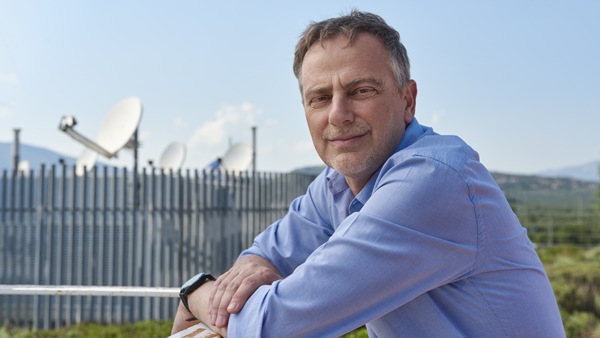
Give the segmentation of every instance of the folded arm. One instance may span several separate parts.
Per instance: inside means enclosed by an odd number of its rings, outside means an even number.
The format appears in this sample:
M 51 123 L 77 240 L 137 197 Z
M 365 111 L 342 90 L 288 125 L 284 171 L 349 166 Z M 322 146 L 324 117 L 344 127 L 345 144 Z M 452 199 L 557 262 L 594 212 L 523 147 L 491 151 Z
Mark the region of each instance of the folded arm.
M 275 281 L 282 278 L 280 274 L 277 270 L 269 261 L 262 257 L 253 255 L 247 255 L 240 257 L 230 270 L 220 276 L 212 286 L 209 295 L 209 302 L 208 306 L 210 317 L 210 322 L 213 326 L 220 327 L 226 327 L 230 314 L 239 312 L 242 308 L 250 296 L 262 285 L 269 285 Z

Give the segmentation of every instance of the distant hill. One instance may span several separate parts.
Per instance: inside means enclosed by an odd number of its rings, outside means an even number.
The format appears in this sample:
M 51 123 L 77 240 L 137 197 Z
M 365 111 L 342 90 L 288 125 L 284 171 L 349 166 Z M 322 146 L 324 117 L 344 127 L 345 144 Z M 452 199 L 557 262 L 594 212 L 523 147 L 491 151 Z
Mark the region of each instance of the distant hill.
M 306 175 L 310 175 L 317 176 L 324 170 L 326 166 L 324 165 L 318 165 L 314 166 L 310 166 L 299 168 L 296 169 L 291 172 L 294 173 Z
M 21 143 L 20 146 L 20 161 L 29 161 L 29 169 L 38 170 L 43 163 L 47 166 L 58 165 L 62 159 L 66 165 L 71 166 L 75 165 L 78 159 L 41 147 L 28 145 Z M 12 170 L 13 164 L 12 143 L 0 142 L 0 171 L 7 170 Z M 111 167 L 101 161 L 98 161 L 97 165 L 99 169 L 105 166 Z
M 570 167 L 560 170 L 546 171 L 537 175 L 519 175 L 494 172 L 492 174 L 499 185 L 511 203 L 518 202 L 548 206 L 567 207 L 595 206 L 597 202 L 599 185 L 598 174 L 598 166 L 600 162 L 594 162 L 579 166 Z M 66 164 L 72 165 L 76 164 L 76 159 L 45 148 L 21 144 L 20 159 L 29 161 L 30 168 L 38 169 L 43 163 L 47 165 L 58 164 L 60 159 L 64 160 Z M 12 143 L 0 142 L 0 170 L 12 170 Z M 316 176 L 324 169 L 325 165 L 316 165 L 296 169 L 292 172 Z
M 20 143 L 20 159 L 21 161 L 25 160 L 29 162 L 29 167 L 32 169 L 38 169 L 42 163 L 47 165 L 58 164 L 60 159 L 63 159 L 66 164 L 73 165 L 78 161 L 74 157 L 67 156 L 45 148 Z M 12 170 L 13 164 L 12 143 L 0 142 L 0 170 Z
M 592 162 L 577 166 L 572 166 L 559 169 L 552 170 L 548 170 L 537 173 L 538 176 L 550 177 L 554 177 L 575 178 L 581 180 L 588 181 L 592 181 L 599 182 L 600 180 L 599 167 L 600 169 L 600 160 Z
M 595 208 L 597 204 L 597 200 L 600 187 L 599 183 L 592 180 L 581 180 L 573 178 L 557 177 L 547 177 L 535 175 L 520 175 L 492 172 L 492 175 L 512 205 L 521 204 L 526 204 L 530 206 L 538 206 L 552 208 Z M 305 167 L 294 170 L 293 172 L 310 175 L 317 175 L 326 167 L 322 165 Z
M 579 180 L 571 178 L 549 177 L 530 175 L 520 175 L 506 174 L 493 172 L 492 174 L 498 184 L 507 197 L 511 204 L 525 203 L 534 206 L 541 206 L 555 208 L 596 208 L 600 186 L 598 182 Z
M 544 170 L 529 176 L 573 179 L 583 181 L 600 182 L 600 161 L 594 161 L 582 165 L 565 167 L 560 169 Z M 317 175 L 326 167 L 323 165 L 317 165 L 315 166 L 308 166 L 294 170 L 293 172 L 306 174 Z M 528 176 L 526 175 L 517 175 L 515 176 Z

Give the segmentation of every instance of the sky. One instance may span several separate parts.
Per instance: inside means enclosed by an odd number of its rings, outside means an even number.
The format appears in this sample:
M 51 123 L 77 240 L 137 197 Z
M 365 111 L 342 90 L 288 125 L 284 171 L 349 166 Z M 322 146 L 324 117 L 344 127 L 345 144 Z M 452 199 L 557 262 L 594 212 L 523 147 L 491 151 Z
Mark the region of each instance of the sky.
M 459 135 L 480 154 L 481 161 L 490 170 L 511 173 L 528 174 L 592 162 L 600 159 L 600 1 L 398 1 L 334 1 L 313 0 L 293 1 L 150 1 L 0 0 L 0 142 L 13 142 L 13 128 L 21 128 L 20 141 L 77 158 L 84 147 L 57 128 L 63 115 L 77 118 L 76 130 L 94 140 L 109 110 L 123 98 L 135 96 L 143 101 L 143 115 L 138 128 L 140 165 L 159 158 L 170 142 L 183 142 L 188 150 L 183 168 L 200 169 L 224 153 L 235 142 L 252 143 L 251 126 L 257 127 L 257 169 L 261 171 L 287 171 L 302 167 L 322 164 L 312 145 L 292 68 L 294 45 L 307 24 L 346 13 L 353 8 L 378 14 L 399 31 L 411 61 L 411 76 L 419 85 L 416 116 L 420 123 L 434 128 L 437 133 Z M 133 152 L 124 148 L 116 159 L 100 161 L 119 166 L 133 166 Z

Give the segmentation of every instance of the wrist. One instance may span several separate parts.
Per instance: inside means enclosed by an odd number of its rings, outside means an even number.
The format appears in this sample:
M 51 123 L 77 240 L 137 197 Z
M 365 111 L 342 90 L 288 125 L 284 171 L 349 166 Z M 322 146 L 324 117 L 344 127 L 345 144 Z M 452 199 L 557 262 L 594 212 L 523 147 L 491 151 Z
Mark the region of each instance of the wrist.
M 212 287 L 215 282 L 211 280 L 204 283 L 190 294 L 188 296 L 189 309 L 193 316 L 200 320 L 202 322 L 206 324 L 210 323 L 209 303 L 210 293 Z
M 195 313 L 191 310 L 190 297 L 197 289 L 201 287 L 206 283 L 210 281 L 214 281 L 216 279 L 212 275 L 204 273 L 199 273 L 191 278 L 183 284 L 180 290 L 179 296 L 181 300 L 182 305 L 190 312 L 193 314 Z

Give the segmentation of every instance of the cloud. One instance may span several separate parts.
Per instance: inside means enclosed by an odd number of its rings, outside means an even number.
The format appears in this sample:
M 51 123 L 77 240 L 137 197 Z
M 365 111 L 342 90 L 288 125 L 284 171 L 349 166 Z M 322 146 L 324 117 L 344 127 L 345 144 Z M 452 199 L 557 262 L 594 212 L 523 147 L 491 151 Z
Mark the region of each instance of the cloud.
M 263 112 L 251 103 L 246 102 L 240 105 L 223 105 L 215 114 L 215 118 L 204 123 L 194 131 L 187 143 L 188 147 L 192 149 L 202 147 L 209 147 L 214 148 L 222 145 L 230 138 L 235 139 L 232 141 L 243 141 L 244 135 L 249 135 L 250 126 L 256 125 L 256 118 Z M 249 138 L 246 142 L 250 142 Z
M 176 117 L 173 122 L 175 127 L 178 128 L 183 127 L 184 125 L 184 121 L 182 117 Z
M 226 123 L 222 120 L 216 120 L 207 122 L 197 129 L 195 131 L 192 136 L 187 143 L 190 148 L 195 148 L 202 145 L 210 146 L 214 146 L 219 144 L 223 142 L 227 134 L 225 128 Z
M 14 110 L 12 105 L 8 103 L 4 102 L 0 102 L 0 119 L 8 117 L 12 115 Z
M 260 109 L 255 106 L 252 103 L 246 102 L 242 104 L 242 111 L 248 124 L 252 126 L 256 125 L 256 117 L 262 114 L 263 113 L 262 109 Z
M 439 125 L 445 115 L 445 111 L 441 110 L 443 111 L 435 112 L 431 115 L 431 124 L 434 125 Z
M 269 127 L 273 127 L 278 125 L 278 120 L 271 118 L 264 120 L 264 125 Z

